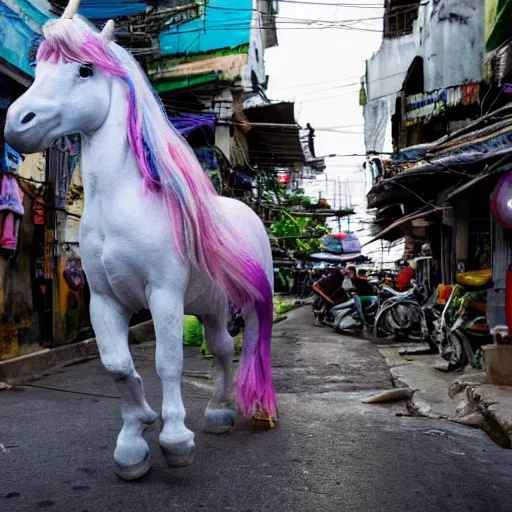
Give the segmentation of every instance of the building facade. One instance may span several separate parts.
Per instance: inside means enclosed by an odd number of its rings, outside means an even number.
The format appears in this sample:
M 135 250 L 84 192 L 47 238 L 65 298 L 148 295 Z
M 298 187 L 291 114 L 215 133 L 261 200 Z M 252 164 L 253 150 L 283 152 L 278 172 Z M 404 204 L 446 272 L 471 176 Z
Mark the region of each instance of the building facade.
M 383 41 L 380 49 L 367 63 L 367 72 L 364 78 L 366 101 L 364 107 L 367 166 L 372 172 L 373 186 L 367 196 L 368 207 L 375 212 L 374 239 L 396 240 L 404 236 L 406 256 L 416 257 L 425 243 L 431 248 L 437 284 L 455 284 L 465 272 L 493 270 L 487 298 L 487 318 L 491 327 L 505 323 L 505 276 L 511 261 L 510 230 L 498 214 L 512 197 L 504 185 L 512 166 L 511 78 L 510 41 L 503 27 L 512 20 L 508 3 L 467 1 L 432 0 L 412 7 L 402 8 L 396 1 L 386 4 Z

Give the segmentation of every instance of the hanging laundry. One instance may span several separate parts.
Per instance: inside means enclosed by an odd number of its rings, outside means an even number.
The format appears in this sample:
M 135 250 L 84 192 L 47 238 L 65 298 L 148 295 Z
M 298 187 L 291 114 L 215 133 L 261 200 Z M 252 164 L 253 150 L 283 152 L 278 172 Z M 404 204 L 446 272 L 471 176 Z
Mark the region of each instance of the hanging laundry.
M 7 174 L 3 174 L 2 183 L 0 194 L 0 211 L 9 210 L 20 215 L 24 215 L 23 194 L 17 180 L 14 176 Z
M 466 84 L 461 87 L 462 91 L 462 105 L 470 105 L 478 102 L 479 100 L 480 85 L 478 83 L 474 84 Z
M 34 200 L 33 204 L 34 224 L 37 225 L 45 225 L 45 218 L 44 197 L 45 191 L 43 187 L 37 191 Z
M 3 249 L 16 250 L 17 248 L 20 220 L 21 219 L 11 212 L 5 212 L 6 214 L 3 219 L 1 236 L 0 240 L 0 244 Z
M 12 250 L 17 250 L 20 218 L 24 214 L 23 195 L 17 180 L 13 175 L 4 174 L 2 178 L 2 185 L 0 191 L 0 245 L 3 249 Z

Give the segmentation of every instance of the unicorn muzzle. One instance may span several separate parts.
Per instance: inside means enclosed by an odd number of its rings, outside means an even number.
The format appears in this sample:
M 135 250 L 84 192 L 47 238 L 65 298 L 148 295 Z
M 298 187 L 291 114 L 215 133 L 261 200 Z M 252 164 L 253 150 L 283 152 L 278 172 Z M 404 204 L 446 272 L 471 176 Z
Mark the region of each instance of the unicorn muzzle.
M 17 151 L 21 153 L 28 153 L 37 152 L 46 149 L 52 141 L 47 141 L 43 139 L 56 127 L 60 124 L 61 117 L 54 105 L 47 102 L 40 102 L 36 105 L 25 105 L 23 96 L 16 101 L 10 107 L 7 115 L 4 134 L 6 142 Z

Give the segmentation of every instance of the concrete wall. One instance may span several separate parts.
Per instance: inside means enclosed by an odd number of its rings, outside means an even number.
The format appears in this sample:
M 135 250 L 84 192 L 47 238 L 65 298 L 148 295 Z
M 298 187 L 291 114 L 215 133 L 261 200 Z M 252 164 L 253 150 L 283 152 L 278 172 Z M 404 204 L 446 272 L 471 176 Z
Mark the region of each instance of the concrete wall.
M 243 66 L 241 71 L 242 85 L 245 90 L 250 91 L 252 90 L 252 83 L 251 78 L 253 71 L 256 76 L 259 84 L 264 84 L 266 80 L 265 72 L 264 55 L 263 35 L 264 33 L 262 15 L 259 10 L 255 8 L 253 12 L 253 16 L 251 22 L 251 28 L 249 48 L 248 61 L 247 65 Z M 257 6 L 259 2 L 255 0 L 254 5 Z
M 375 108 L 388 124 L 394 111 L 394 102 L 401 89 L 408 70 L 414 58 L 418 56 L 423 58 L 424 72 L 424 88 L 425 92 L 465 83 L 482 81 L 483 73 L 484 47 L 484 23 L 483 2 L 479 0 L 430 0 L 428 4 L 420 6 L 417 20 L 414 23 L 412 34 L 392 39 L 383 39 L 380 49 L 367 61 L 366 87 L 368 104 L 365 109 L 365 140 L 370 141 L 384 141 L 384 134 L 376 133 Z M 372 147 L 367 146 L 367 150 L 380 151 L 391 151 L 389 145 L 381 146 L 380 142 Z M 381 120 L 379 129 L 383 130 Z

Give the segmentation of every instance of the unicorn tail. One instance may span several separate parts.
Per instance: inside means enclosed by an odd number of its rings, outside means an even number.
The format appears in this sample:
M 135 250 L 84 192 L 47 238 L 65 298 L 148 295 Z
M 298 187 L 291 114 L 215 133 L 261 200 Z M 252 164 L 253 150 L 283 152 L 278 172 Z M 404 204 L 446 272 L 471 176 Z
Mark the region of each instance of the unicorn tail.
M 252 417 L 269 421 L 272 426 L 277 416 L 277 407 L 271 368 L 271 341 L 273 322 L 273 303 L 271 285 L 266 281 L 266 286 L 260 298 L 255 300 L 253 304 L 246 306 L 244 311 L 245 325 L 241 363 L 239 370 L 237 395 L 241 412 L 247 417 Z

